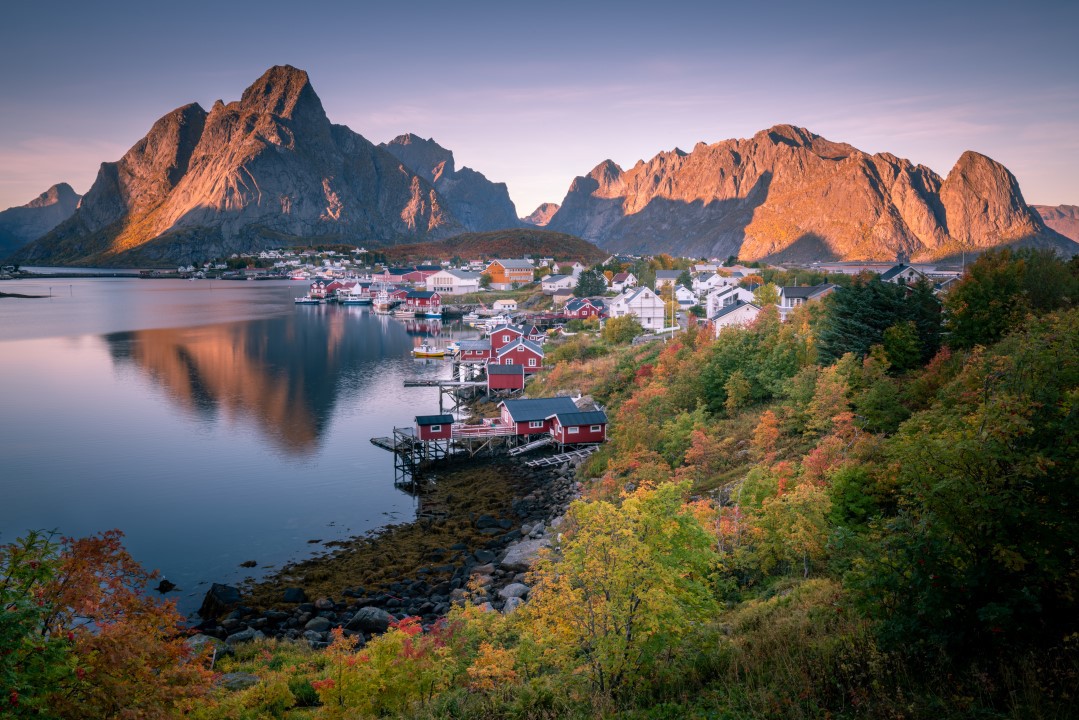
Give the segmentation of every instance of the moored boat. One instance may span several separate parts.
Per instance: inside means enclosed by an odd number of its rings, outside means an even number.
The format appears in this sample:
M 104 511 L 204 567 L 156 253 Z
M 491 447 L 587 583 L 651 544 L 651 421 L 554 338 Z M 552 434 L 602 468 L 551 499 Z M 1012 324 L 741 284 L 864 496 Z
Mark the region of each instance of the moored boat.
M 438 348 L 426 343 L 424 343 L 412 350 L 412 355 L 417 358 L 441 358 L 445 356 L 446 352 L 443 348 Z
M 315 305 L 322 304 L 322 300 L 318 298 L 312 297 L 308 295 L 307 295 L 293 299 L 295 304 L 308 305 Z

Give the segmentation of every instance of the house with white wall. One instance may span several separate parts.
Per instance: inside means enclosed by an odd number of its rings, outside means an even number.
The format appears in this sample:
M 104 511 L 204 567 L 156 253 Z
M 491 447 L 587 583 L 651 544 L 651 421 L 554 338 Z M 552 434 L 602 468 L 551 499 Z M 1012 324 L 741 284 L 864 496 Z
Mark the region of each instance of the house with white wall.
M 610 301 L 609 308 L 609 316 L 613 318 L 630 315 L 635 317 L 645 330 L 659 330 L 665 327 L 666 304 L 657 294 L 647 287 L 629 289 Z

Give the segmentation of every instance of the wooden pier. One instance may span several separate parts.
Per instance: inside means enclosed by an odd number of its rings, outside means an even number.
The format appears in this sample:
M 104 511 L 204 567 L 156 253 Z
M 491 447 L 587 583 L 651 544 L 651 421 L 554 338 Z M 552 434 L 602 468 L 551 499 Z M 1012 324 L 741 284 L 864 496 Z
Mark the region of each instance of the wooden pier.
M 524 462 L 526 466 L 534 468 L 548 467 L 579 459 L 583 459 L 588 457 L 599 449 L 600 445 L 591 445 L 571 451 Z

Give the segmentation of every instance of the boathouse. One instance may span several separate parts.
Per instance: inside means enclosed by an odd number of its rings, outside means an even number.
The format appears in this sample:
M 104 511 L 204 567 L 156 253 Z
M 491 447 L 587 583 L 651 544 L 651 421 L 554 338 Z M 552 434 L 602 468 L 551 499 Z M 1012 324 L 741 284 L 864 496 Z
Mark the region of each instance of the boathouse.
M 489 360 L 493 357 L 490 340 L 463 340 L 458 343 L 459 347 L 460 361 L 464 363 L 483 363 Z
M 608 421 L 606 414 L 602 411 L 593 411 L 581 412 L 576 410 L 572 412 L 561 412 L 551 416 L 548 420 L 553 419 L 551 434 L 558 444 L 590 443 L 600 443 L 606 441 L 606 429 Z
M 495 357 L 488 362 L 488 368 L 492 365 L 516 365 L 523 366 L 526 372 L 532 373 L 541 370 L 543 366 L 544 352 L 540 346 L 519 336 L 518 339 L 495 350 Z
M 453 420 L 453 416 L 448 414 L 434 415 L 416 416 L 416 438 L 422 441 L 439 440 L 447 440 L 451 439 Z
M 490 343 L 492 351 L 496 354 L 503 347 L 523 337 L 525 333 L 519 328 L 512 325 L 499 325 L 490 331 Z
M 560 413 L 575 414 L 579 412 L 575 403 L 568 397 L 506 400 L 499 404 L 501 415 L 501 424 L 512 427 L 518 436 L 529 435 L 550 434 L 554 423 L 554 417 Z
M 521 365 L 502 365 L 490 364 L 487 368 L 487 388 L 489 394 L 498 393 L 514 392 L 523 390 L 525 383 L 525 368 Z
M 430 291 L 409 291 L 405 298 L 405 305 L 406 309 L 411 310 L 417 315 L 423 315 L 440 316 L 442 311 L 441 304 L 441 297 L 439 293 Z

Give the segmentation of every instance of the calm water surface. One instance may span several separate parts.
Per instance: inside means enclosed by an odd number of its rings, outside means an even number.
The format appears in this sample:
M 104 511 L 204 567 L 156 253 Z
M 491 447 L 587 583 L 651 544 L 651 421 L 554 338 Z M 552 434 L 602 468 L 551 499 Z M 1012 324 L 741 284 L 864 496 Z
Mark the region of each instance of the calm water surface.
M 197 608 L 208 582 L 233 582 L 319 551 L 309 540 L 338 540 L 414 516 L 414 500 L 394 487 L 392 455 L 371 445 L 369 439 L 411 422 L 416 413 L 437 412 L 437 390 L 401 387 L 405 378 L 449 376 L 443 362 L 412 360 L 408 351 L 429 334 L 458 335 L 436 321 L 401 321 L 374 315 L 365 307 L 295 306 L 291 299 L 304 293 L 307 283 L 105 279 L 2 282 L 3 293 L 52 294 L 48 299 L 0 299 L 0 542 L 10 542 L 30 529 L 53 529 L 74 537 L 119 527 L 134 558 L 181 586 L 175 597 L 184 613 Z M 239 568 L 246 560 L 258 561 L 258 569 Z

